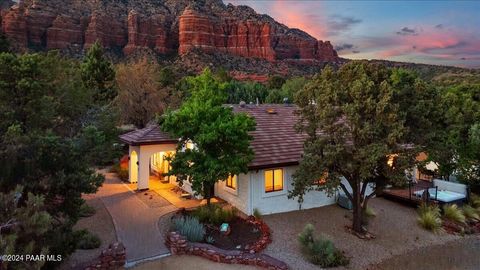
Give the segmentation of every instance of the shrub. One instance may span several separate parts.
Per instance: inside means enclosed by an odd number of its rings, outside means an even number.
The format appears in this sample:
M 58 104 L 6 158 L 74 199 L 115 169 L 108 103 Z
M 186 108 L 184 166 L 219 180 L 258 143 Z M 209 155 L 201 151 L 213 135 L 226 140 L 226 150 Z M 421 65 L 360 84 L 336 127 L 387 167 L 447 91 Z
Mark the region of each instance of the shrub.
M 329 267 L 344 266 L 348 264 L 349 262 L 348 258 L 345 257 L 342 252 L 335 247 L 333 243 L 324 236 L 315 237 L 314 232 L 314 228 L 312 224 L 307 224 L 302 232 L 298 235 L 298 240 L 302 248 L 302 252 L 311 263 L 318 265 L 322 267 Z
M 433 206 L 430 206 L 423 204 L 419 207 L 418 211 L 419 215 L 418 219 L 417 219 L 420 226 L 427 230 L 434 232 L 439 232 L 441 229 L 442 225 L 442 221 L 440 217 L 440 210 L 437 205 Z
M 376 213 L 372 208 L 368 207 L 365 210 L 365 215 L 370 218 L 373 217 L 377 216 L 376 215 Z
M 258 208 L 254 208 L 253 212 L 253 216 L 257 219 L 261 219 L 261 213 Z
M 463 211 L 463 212 L 466 218 L 466 219 L 474 221 L 479 221 L 480 219 L 480 218 L 479 214 L 478 214 L 476 209 L 469 205 L 466 205 L 462 207 Z
M 192 216 L 197 217 L 200 222 L 205 223 L 217 225 L 230 222 L 235 216 L 236 210 L 232 208 L 230 209 L 225 209 L 220 206 L 211 204 L 213 205 L 206 205 L 199 207 L 192 212 Z
M 446 219 L 456 222 L 461 223 L 465 223 L 466 221 L 465 215 L 463 213 L 461 209 L 460 210 L 456 204 L 451 204 L 453 205 L 444 205 L 443 208 L 443 217 Z
M 203 240 L 205 235 L 205 229 L 203 225 L 199 221 L 196 217 L 186 216 L 175 218 L 173 220 L 173 229 L 178 232 L 182 235 L 186 237 L 188 241 L 193 242 L 199 242 Z
M 87 230 L 79 230 L 74 233 L 74 234 L 76 238 L 76 248 L 81 249 L 92 249 L 99 248 L 101 244 L 101 242 L 100 238 L 96 235 L 92 233 Z
M 480 207 L 480 196 L 477 195 L 472 193 L 470 199 L 471 205 L 475 208 L 479 209 Z
M 96 212 L 95 208 L 85 203 L 80 207 L 80 209 L 79 213 L 80 217 L 89 217 L 93 216 Z
M 215 243 L 215 238 L 214 240 L 213 236 L 207 236 L 205 240 L 207 243 L 211 244 Z
M 129 175 L 128 169 L 125 169 L 121 168 L 120 164 L 116 164 L 112 166 L 111 165 L 110 172 L 116 173 L 119 178 L 123 181 L 128 181 Z

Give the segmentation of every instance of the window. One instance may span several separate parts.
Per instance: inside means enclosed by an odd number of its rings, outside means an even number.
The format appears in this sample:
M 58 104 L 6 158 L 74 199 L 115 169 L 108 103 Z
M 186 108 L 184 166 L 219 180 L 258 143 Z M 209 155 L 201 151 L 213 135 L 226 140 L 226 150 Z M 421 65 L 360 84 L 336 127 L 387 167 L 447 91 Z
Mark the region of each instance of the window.
M 320 185 L 318 186 L 326 184 L 327 179 L 328 175 L 328 172 L 324 172 L 320 178 L 314 180 L 313 184 L 316 185 Z
M 237 179 L 236 175 L 230 175 L 226 180 L 226 186 L 234 190 L 238 189 L 237 188 Z
M 272 170 L 266 170 L 265 173 L 265 192 L 272 192 L 279 191 L 283 190 L 283 169 L 276 169 Z

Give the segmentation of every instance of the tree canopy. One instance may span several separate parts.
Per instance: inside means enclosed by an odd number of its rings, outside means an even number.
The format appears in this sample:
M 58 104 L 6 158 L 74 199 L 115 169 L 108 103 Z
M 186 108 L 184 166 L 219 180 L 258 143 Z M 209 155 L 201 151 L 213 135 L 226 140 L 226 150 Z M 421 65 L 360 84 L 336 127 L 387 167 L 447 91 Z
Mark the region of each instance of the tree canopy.
M 297 197 L 301 203 L 304 193 L 313 190 L 323 190 L 332 195 L 339 187 L 352 202 L 354 210 L 353 231 L 360 233 L 366 232 L 362 225 L 364 215 L 369 199 L 380 192 L 389 181 L 406 181 L 405 170 L 413 165 L 415 155 L 418 151 L 416 143 L 418 138 L 415 134 L 428 131 L 428 112 L 421 104 L 427 104 L 432 95 L 427 85 L 413 75 L 403 70 L 391 70 L 381 66 L 362 62 L 352 62 L 335 71 L 330 68 L 326 68 L 302 89 L 297 93 L 296 102 L 299 107 L 299 119 L 298 130 L 308 135 L 304 148 L 304 156 L 299 168 L 294 175 L 294 185 L 289 197 Z M 367 194 L 369 183 L 374 183 L 373 193 Z M 390 166 L 386 163 L 390 158 L 395 160 Z
M 171 160 L 171 166 L 170 175 L 175 175 L 181 185 L 186 181 L 192 182 L 192 187 L 195 192 L 207 198 L 208 202 L 213 195 L 213 188 L 216 181 L 226 180 L 229 176 L 248 172 L 247 166 L 253 158 L 253 152 L 249 145 L 252 138 L 249 134 L 255 127 L 255 121 L 246 114 L 235 114 L 230 107 L 223 106 L 227 99 L 225 84 L 218 82 L 207 68 L 200 76 L 189 78 L 190 91 L 191 95 L 178 110 L 167 113 L 161 120 L 161 128 L 176 138 L 180 138 L 175 156 Z M 189 143 L 194 143 L 194 147 L 187 147 Z
M 103 132 L 105 127 L 99 121 L 98 111 L 91 109 L 92 93 L 85 88 L 79 75 L 80 66 L 77 61 L 63 58 L 53 53 L 44 55 L 38 54 L 26 54 L 19 56 L 4 52 L 0 57 L 0 171 L 0 193 L 10 199 L 12 191 L 19 194 L 19 200 L 15 205 L 9 204 L 9 210 L 17 207 L 19 211 L 29 211 L 31 218 L 46 216 L 45 212 L 51 217 L 47 223 L 40 220 L 30 221 L 21 216 L 17 216 L 14 212 L 6 214 L 1 222 L 12 218 L 22 229 L 15 228 L 6 234 L 13 240 L 6 245 L 14 246 L 16 251 L 27 250 L 38 251 L 42 248 L 47 248 L 51 254 L 67 255 L 75 250 L 75 240 L 73 232 L 73 226 L 79 218 L 80 208 L 84 202 L 81 196 L 85 193 L 94 193 L 103 182 L 103 178 L 90 168 L 93 163 L 92 157 L 97 157 L 101 152 L 92 152 L 100 149 L 99 140 L 106 138 L 107 134 Z M 97 148 L 93 148 L 87 142 L 92 138 Z M 30 230 L 23 238 L 21 234 L 23 229 Z M 98 133 L 85 132 L 90 128 L 94 128 Z M 21 190 L 16 189 L 18 185 L 23 186 Z M 114 144 L 110 141 L 103 146 Z M 28 235 L 33 235 L 29 240 Z

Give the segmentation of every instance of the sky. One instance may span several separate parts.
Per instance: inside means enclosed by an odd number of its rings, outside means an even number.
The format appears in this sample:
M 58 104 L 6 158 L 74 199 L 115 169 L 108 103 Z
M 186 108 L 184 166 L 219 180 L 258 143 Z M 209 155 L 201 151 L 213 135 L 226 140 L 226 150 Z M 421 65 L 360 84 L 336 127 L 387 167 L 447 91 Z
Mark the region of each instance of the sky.
M 253 8 L 260 14 L 268 14 L 279 22 L 291 27 L 303 30 L 318 39 L 331 41 L 340 56 L 351 59 L 384 59 L 388 60 L 443 65 L 448 65 L 472 68 L 480 68 L 480 1 L 435 1 L 429 0 L 417 1 L 349 1 L 265 0 L 224 0 L 225 3 L 231 3 L 235 5 L 247 5 Z

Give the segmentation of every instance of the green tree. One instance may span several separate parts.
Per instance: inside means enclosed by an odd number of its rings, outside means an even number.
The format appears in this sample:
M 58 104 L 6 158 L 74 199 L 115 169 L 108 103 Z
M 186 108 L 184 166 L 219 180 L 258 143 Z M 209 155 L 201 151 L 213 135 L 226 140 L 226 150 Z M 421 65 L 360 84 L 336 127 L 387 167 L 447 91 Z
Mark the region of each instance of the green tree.
M 16 254 L 20 255 L 31 254 L 49 254 L 49 246 L 44 242 L 48 231 L 52 229 L 52 218 L 45 210 L 44 198 L 41 196 L 36 196 L 29 192 L 25 198 L 21 195 L 24 194 L 22 187 L 18 186 L 9 193 L 4 193 L 0 192 L 0 249 L 3 254 Z M 5 269 L 38 269 L 43 266 L 45 262 L 41 261 L 21 261 L 4 262 L 0 261 L 0 268 Z
M 117 67 L 117 84 L 119 88 L 119 94 L 116 102 L 119 109 L 121 117 L 124 123 L 133 124 L 139 128 L 143 128 L 154 118 L 156 114 L 162 114 L 168 105 L 169 97 L 169 89 L 159 83 L 156 79 L 158 75 L 159 69 L 158 65 L 147 60 L 146 59 L 129 64 L 122 64 Z
M 387 183 L 399 183 L 407 181 L 405 170 L 414 166 L 415 154 L 422 150 L 417 148 L 414 134 L 428 130 L 408 121 L 415 113 L 422 114 L 423 110 L 416 110 L 421 98 L 412 98 L 410 94 L 426 91 L 426 85 L 418 79 L 409 80 L 408 74 L 399 75 L 402 71 L 394 71 L 365 62 L 353 62 L 343 66 L 337 73 L 330 68 L 326 68 L 302 89 L 296 96 L 300 118 L 297 128 L 308 135 L 304 148 L 304 156 L 294 176 L 294 187 L 288 196 L 297 198 L 302 203 L 305 192 L 313 190 L 322 190 L 333 195 L 339 187 L 353 203 L 353 230 L 360 234 L 365 233 L 364 218 L 369 199 L 380 193 Z M 374 188 L 372 194 L 367 194 L 368 184 L 373 184 Z M 395 158 L 391 167 L 386 162 L 391 158 Z M 319 184 L 316 180 L 324 178 L 324 183 Z M 400 109 L 408 107 L 413 109 L 404 111 Z M 428 119 L 427 117 L 415 116 L 421 119 Z
M 87 153 L 91 154 L 90 149 L 83 148 L 79 134 L 84 125 L 80 124 L 69 125 L 68 123 L 76 123 L 75 118 L 83 116 L 89 111 L 88 100 L 81 92 L 83 88 L 80 78 L 73 75 L 78 73 L 79 68 L 75 61 L 65 61 L 57 55 L 26 54 L 21 56 L 5 53 L 0 55 L 0 171 L 0 192 L 9 193 L 18 185 L 22 185 L 24 198 L 30 193 L 43 196 L 47 212 L 52 218 L 52 227 L 45 234 L 40 244 L 48 246 L 51 253 L 67 255 L 74 250 L 75 246 L 72 229 L 79 217 L 79 208 L 83 204 L 82 193 L 95 193 L 103 181 L 103 177 L 95 173 L 90 167 Z M 70 110 L 66 109 L 64 101 L 71 105 Z M 77 82 L 67 82 L 70 80 L 77 80 Z M 60 69 L 57 65 L 65 67 Z
M 177 176 L 177 180 L 181 185 L 186 181 L 191 182 L 193 190 L 206 198 L 209 204 L 212 197 L 214 184 L 219 181 L 227 179 L 229 175 L 235 175 L 248 172 L 248 164 L 253 158 L 253 152 L 250 146 L 251 137 L 248 132 L 255 130 L 255 121 L 245 114 L 235 114 L 232 109 L 224 105 L 228 97 L 224 89 L 225 85 L 216 81 L 208 69 L 198 76 L 189 78 L 190 90 L 191 95 L 178 110 L 167 114 L 162 118 L 161 127 L 173 137 L 180 138 L 177 148 L 177 152 L 171 161 L 172 168 L 168 174 Z M 196 145 L 193 149 L 187 148 L 187 144 L 192 142 Z
M 81 65 L 81 74 L 85 87 L 93 91 L 94 102 L 103 105 L 110 103 L 115 98 L 117 94 L 115 86 L 115 72 L 111 64 L 104 56 L 102 47 L 99 42 L 95 42 L 88 51 Z
M 479 149 L 476 140 L 478 125 L 480 122 L 480 85 L 476 84 L 462 84 L 460 85 L 448 87 L 442 91 L 441 101 L 437 104 L 443 113 L 437 120 L 436 137 L 428 146 L 429 159 L 437 163 L 439 168 L 437 172 L 440 176 L 447 180 L 456 173 L 460 180 L 466 183 L 479 186 L 480 182 L 477 180 L 479 161 L 478 157 Z
M 267 86 L 270 90 L 275 89 L 281 89 L 281 88 L 285 82 L 285 78 L 284 78 L 281 76 L 277 75 L 273 75 L 269 77 L 267 84 Z

